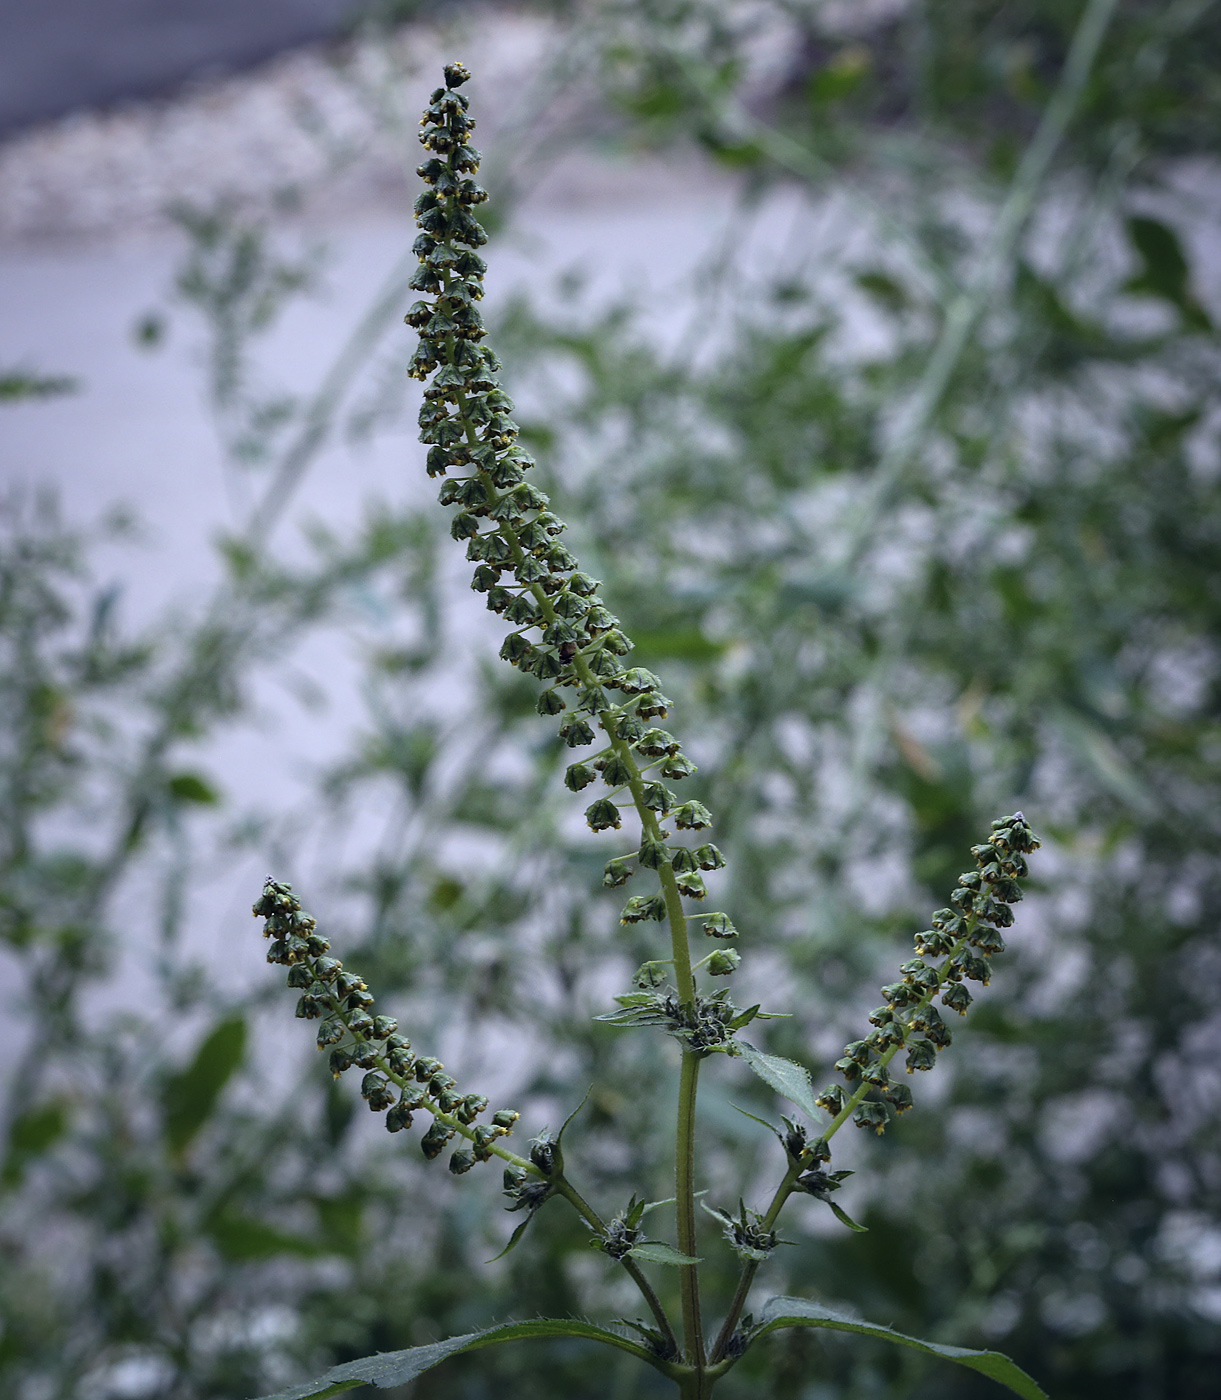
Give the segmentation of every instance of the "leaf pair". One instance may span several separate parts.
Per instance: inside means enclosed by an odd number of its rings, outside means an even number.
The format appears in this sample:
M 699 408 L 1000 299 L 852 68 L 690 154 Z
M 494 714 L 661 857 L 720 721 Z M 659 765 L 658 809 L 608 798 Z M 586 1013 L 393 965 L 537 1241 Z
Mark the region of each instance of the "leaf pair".
M 504 1342 L 545 1337 L 579 1338 L 598 1341 L 626 1352 L 668 1374 L 673 1369 L 646 1348 L 616 1332 L 581 1320 L 540 1319 L 526 1322 L 502 1324 L 489 1329 L 414 1348 L 368 1357 L 336 1366 L 315 1380 L 286 1388 L 263 1400 L 323 1400 L 365 1384 L 387 1389 L 406 1384 L 453 1355 Z M 769 1300 L 750 1338 L 751 1343 L 773 1331 L 800 1326 L 854 1333 L 905 1346 L 969 1368 L 1003 1385 L 1024 1400 L 1048 1400 L 1044 1391 L 1009 1358 L 997 1352 L 956 1347 L 909 1337 L 886 1326 L 863 1321 L 846 1312 L 806 1299 L 780 1297 Z

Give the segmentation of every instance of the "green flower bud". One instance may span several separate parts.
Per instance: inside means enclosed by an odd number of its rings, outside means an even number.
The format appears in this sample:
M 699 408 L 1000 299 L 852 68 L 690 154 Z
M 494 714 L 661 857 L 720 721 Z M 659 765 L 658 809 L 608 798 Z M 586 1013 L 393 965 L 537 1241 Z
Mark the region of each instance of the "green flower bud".
M 586 721 L 576 716 L 568 716 L 559 728 L 559 734 L 564 740 L 568 747 L 573 747 L 591 744 L 595 738 L 594 731 Z
M 667 779 L 679 781 L 693 774 L 698 771 L 696 767 L 685 755 L 680 754 L 667 759 L 660 765 L 659 772 Z
M 722 949 L 714 952 L 709 958 L 706 964 L 707 971 L 712 976 L 728 976 L 737 970 L 741 963 L 741 955 L 734 949 Z
M 593 768 L 585 764 L 578 763 L 569 766 L 565 773 L 564 784 L 570 791 L 577 792 L 594 782 L 597 775 Z
M 849 1083 L 853 1083 L 861 1077 L 861 1066 L 851 1057 L 845 1056 L 835 1062 L 834 1067 Z
M 412 1110 L 401 1100 L 392 1107 L 387 1114 L 386 1123 L 387 1130 L 393 1133 L 411 1127 L 413 1120 Z
M 326 1020 L 320 1028 L 317 1037 L 317 1045 L 320 1050 L 337 1043 L 346 1035 L 346 1029 L 342 1022 L 337 1020 Z
M 920 1039 L 913 1039 L 908 1041 L 908 1051 L 906 1059 L 906 1066 L 907 1072 L 931 1070 L 935 1064 L 936 1056 L 935 1048 L 928 1040 Z
M 862 1074 L 864 1081 L 877 1088 L 883 1088 L 890 1082 L 888 1068 L 878 1061 L 863 1067 Z
M 387 1062 L 391 1071 L 396 1074 L 405 1077 L 414 1071 L 416 1060 L 409 1048 L 392 1047 L 387 1050 Z
M 615 887 L 623 885 L 635 873 L 629 858 L 619 857 L 608 861 L 604 870 L 603 883 L 605 887 Z
M 710 871 L 724 868 L 726 861 L 722 854 L 716 846 L 711 844 L 705 844 L 698 847 L 694 852 L 694 858 L 701 870 Z
M 375 1016 L 372 1034 L 375 1039 L 383 1040 L 397 1032 L 398 1023 L 395 1018 L 383 1015 Z
M 461 1123 L 469 1125 L 488 1107 L 488 1100 L 486 1096 L 479 1094 L 469 1094 L 464 1097 L 460 1106 L 455 1113 Z
M 890 1111 L 884 1103 L 870 1101 L 866 1101 L 859 1104 L 853 1115 L 853 1122 L 860 1128 L 871 1128 L 879 1136 L 883 1134 L 890 1117 Z
M 676 875 L 676 882 L 680 893 L 687 897 L 695 899 L 703 899 L 707 892 L 702 876 L 693 872 L 686 872 Z
M 703 931 L 707 936 L 722 939 L 730 939 L 738 937 L 738 931 L 727 914 L 720 912 L 713 912 L 705 915 L 702 920 Z
M 707 808 L 701 803 L 694 801 L 688 801 L 674 808 L 672 815 L 677 827 L 681 829 L 701 830 L 712 826 L 712 818 Z
M 886 1085 L 882 1091 L 885 1098 L 899 1116 L 913 1107 L 913 1100 L 910 1088 L 906 1084 L 891 1082 Z
M 838 1115 L 844 1108 L 846 1101 L 846 1096 L 841 1086 L 832 1083 L 822 1090 L 815 1101 L 818 1106 L 833 1117 Z M 829 1154 L 824 1160 L 830 1160 Z
M 350 1049 L 341 1047 L 333 1050 L 329 1057 L 329 1068 L 334 1078 L 338 1079 L 343 1072 L 352 1067 L 353 1057 Z
M 664 842 L 645 836 L 639 849 L 638 858 L 640 865 L 645 868 L 658 869 L 670 862 L 671 852 Z
M 667 790 L 662 784 L 654 782 L 644 783 L 642 795 L 643 806 L 661 815 L 668 813 L 676 804 L 675 795 Z
M 966 1011 L 973 999 L 968 989 L 960 983 L 951 983 L 946 989 L 941 998 L 942 1004 L 956 1011 L 961 1015 L 965 1015 Z
M 625 925 L 649 920 L 662 921 L 666 915 L 665 898 L 659 894 L 652 896 L 632 896 L 626 903 L 620 917 L 620 922 Z
M 686 847 L 680 847 L 674 850 L 671 860 L 672 869 L 677 873 L 692 872 L 699 868 L 695 853 Z
M 519 633 L 511 633 L 504 641 L 499 652 L 500 658 L 515 664 L 532 657 L 534 653 L 534 648 L 530 642 Z
M 609 798 L 600 798 L 586 809 L 585 816 L 588 824 L 592 830 L 597 831 L 608 829 L 618 829 L 622 826 L 619 810 Z
M 543 691 L 539 696 L 536 707 L 538 713 L 542 715 L 552 715 L 562 712 L 566 707 L 564 699 L 553 689 Z M 592 773 L 590 779 L 592 782 Z
M 353 1035 L 365 1037 L 372 1031 L 373 1019 L 367 1012 L 360 1010 L 351 1015 L 349 1019 L 349 1027 Z
M 669 964 L 656 961 L 649 961 L 641 965 L 633 975 L 632 984 L 639 990 L 652 990 L 664 984 L 670 976 L 670 969 Z
M 637 749 L 643 754 L 649 757 L 660 757 L 677 753 L 680 746 L 673 736 L 661 729 L 653 728 L 647 730 L 636 742 Z
M 376 1073 L 370 1073 L 365 1075 L 361 1085 L 361 1094 L 367 1101 L 371 1111 L 383 1111 L 391 1107 L 395 1099 L 388 1082 L 384 1077 Z
M 426 1159 L 432 1160 L 439 1156 L 448 1142 L 454 1135 L 454 1130 L 435 1118 L 421 1141 L 421 1150 Z
M 448 1166 L 451 1173 L 457 1175 L 463 1174 L 470 1170 L 474 1164 L 476 1158 L 470 1151 L 458 1150 L 451 1155 Z
M 503 1109 L 497 1111 L 492 1118 L 493 1125 L 510 1133 L 520 1116 L 515 1110 Z
M 334 981 L 339 972 L 342 971 L 342 964 L 339 960 L 325 957 L 320 957 L 315 964 L 315 975 L 320 982 L 328 984 Z
M 643 668 L 633 668 L 624 672 L 620 680 L 618 688 L 628 695 L 643 694 L 660 688 L 660 681 L 653 673 Z
M 637 714 L 644 718 L 665 718 L 672 707 L 672 701 L 658 692 L 651 692 L 641 696 L 637 706 Z
M 603 778 L 607 785 L 616 788 L 629 785 L 633 776 L 631 769 L 617 754 L 611 754 L 602 766 Z
M 427 1083 L 438 1073 L 442 1071 L 444 1065 L 439 1060 L 431 1056 L 420 1056 L 415 1065 L 415 1076 L 418 1082 Z

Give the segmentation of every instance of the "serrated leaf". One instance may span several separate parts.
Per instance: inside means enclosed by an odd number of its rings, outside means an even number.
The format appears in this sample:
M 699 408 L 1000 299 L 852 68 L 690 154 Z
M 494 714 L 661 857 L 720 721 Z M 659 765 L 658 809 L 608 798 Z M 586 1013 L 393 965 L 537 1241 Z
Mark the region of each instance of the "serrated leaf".
M 702 1259 L 684 1254 L 667 1244 L 654 1242 L 636 1245 L 628 1252 L 632 1257 L 653 1263 L 683 1267 L 699 1263 Z
M 1009 1358 L 998 1352 L 970 1349 L 923 1341 L 897 1332 L 889 1327 L 864 1321 L 851 1314 L 814 1301 L 789 1297 L 778 1297 L 769 1300 L 763 1309 L 760 1325 L 751 1340 L 785 1327 L 806 1326 L 854 1333 L 905 1346 L 967 1367 L 987 1376 L 1027 1400 L 1048 1400 L 1047 1395 L 1035 1381 Z
M 663 1364 L 647 1349 L 617 1333 L 584 1321 L 574 1320 L 541 1319 L 518 1323 L 510 1323 L 423 1346 L 363 1358 L 336 1366 L 315 1380 L 286 1388 L 261 1400 L 323 1400 L 363 1385 L 387 1389 L 404 1385 L 451 1356 L 504 1342 L 542 1337 L 573 1337 L 599 1341 L 625 1351 L 656 1367 Z
M 778 1093 L 798 1106 L 815 1123 L 823 1122 L 823 1117 L 816 1105 L 809 1071 L 795 1062 L 762 1052 L 746 1042 L 738 1041 L 737 1046 L 739 1054 L 753 1072 Z

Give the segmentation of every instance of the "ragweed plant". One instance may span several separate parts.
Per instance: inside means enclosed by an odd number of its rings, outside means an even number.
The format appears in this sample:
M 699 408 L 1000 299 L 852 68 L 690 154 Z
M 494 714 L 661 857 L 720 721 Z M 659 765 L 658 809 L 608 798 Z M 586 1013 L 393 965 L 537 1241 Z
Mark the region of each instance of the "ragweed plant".
M 675 737 L 659 726 L 672 708 L 657 675 L 625 663 L 633 644 L 560 537 L 566 527 L 527 476 L 533 462 L 522 449 L 480 313 L 487 235 L 471 211 L 488 197 L 475 180 L 481 157 L 472 146 L 466 69 L 455 62 L 431 98 L 419 138 L 429 154 L 418 172 L 428 188 L 416 200 L 418 268 L 411 286 L 422 295 L 405 317 L 421 336 L 408 373 L 425 383 L 420 419 L 429 476 L 444 478 L 439 501 L 455 509 L 450 530 L 474 566 L 473 586 L 512 627 L 499 651 L 502 659 L 541 682 L 537 711 L 560 719 L 559 734 L 570 748 L 593 750 L 566 768 L 565 784 L 573 792 L 604 786 L 584 814 L 594 833 L 633 825 L 633 851 L 607 860 L 603 884 L 616 888 L 639 876 L 649 888 L 626 899 L 620 922 L 664 924 L 669 945 L 639 968 L 617 1008 L 598 1018 L 624 1028 L 660 1030 L 677 1042 L 680 1054 L 674 1198 L 653 1204 L 635 1196 L 615 1214 L 602 1214 L 583 1196 L 566 1171 L 562 1139 L 577 1109 L 556 1135 L 543 1129 L 521 1154 L 507 1145 L 520 1116 L 460 1087 L 437 1058 L 415 1049 L 390 1015 L 378 1014 L 365 980 L 340 962 L 288 886 L 269 879 L 253 911 L 265 919 L 269 961 L 287 967 L 300 1018 L 321 1021 L 317 1039 L 336 1077 L 360 1068 L 362 1097 L 395 1133 L 427 1120 L 419 1146 L 428 1160 L 449 1152 L 449 1171 L 462 1176 L 478 1164 L 500 1159 L 511 1211 L 525 1211 L 505 1249 L 515 1245 L 538 1210 L 555 1197 L 575 1209 L 596 1247 L 623 1268 L 639 1290 L 649 1316 L 624 1322 L 621 1331 L 580 1319 L 533 1319 L 340 1365 L 315 1381 L 283 1390 L 274 1400 L 329 1396 L 363 1385 L 400 1386 L 453 1354 L 515 1339 L 556 1336 L 589 1338 L 630 1353 L 676 1383 L 682 1397 L 706 1397 L 753 1344 L 773 1330 L 803 1326 L 859 1333 L 929 1353 L 979 1371 L 1031 1400 L 1044 1392 L 1001 1354 L 924 1342 L 812 1300 L 774 1296 L 755 1316 L 745 1310 L 758 1271 L 777 1249 L 779 1216 L 794 1194 L 825 1202 L 848 1229 L 861 1230 L 832 1197 L 851 1172 L 831 1169 L 833 1138 L 847 1122 L 878 1134 L 913 1105 L 911 1088 L 890 1071 L 901 1051 L 907 1075 L 930 1070 L 952 1036 L 939 1007 L 964 1016 L 973 998 L 966 983 L 987 984 L 1038 842 L 1021 812 L 996 821 L 954 890 L 871 1015 L 868 1033 L 848 1044 L 834 1067 L 841 1079 L 816 1094 L 805 1066 L 758 1050 L 741 1032 L 776 1013 L 736 1006 L 729 989 L 712 985 L 739 969 L 738 932 L 727 913 L 702 911 L 706 875 L 726 865 L 720 850 L 701 835 L 713 826 L 709 809 L 670 790 L 696 771 Z M 785 1171 L 765 1210 L 738 1203 L 737 1212 L 701 1201 L 696 1168 L 696 1106 L 700 1067 L 714 1054 L 738 1058 L 801 1112 L 774 1128 Z M 702 1316 L 697 1227 L 700 1204 L 742 1262 L 739 1282 L 724 1318 L 712 1332 Z M 672 1319 L 645 1266 L 679 1270 L 681 1317 Z M 648 1212 L 674 1204 L 674 1242 L 646 1236 Z M 692 951 L 692 928 L 712 945 L 701 958 Z

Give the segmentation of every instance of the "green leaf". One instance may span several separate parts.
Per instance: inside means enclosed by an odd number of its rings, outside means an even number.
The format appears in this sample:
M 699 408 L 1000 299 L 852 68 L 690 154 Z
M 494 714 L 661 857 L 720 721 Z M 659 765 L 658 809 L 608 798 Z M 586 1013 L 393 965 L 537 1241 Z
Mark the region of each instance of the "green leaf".
M 769 1299 L 763 1310 L 761 1324 L 751 1341 L 772 1331 L 795 1326 L 807 1326 L 861 1334 L 908 1347 L 968 1367 L 996 1381 L 1027 1400 L 1049 1400 L 1038 1384 L 1009 1358 L 998 1352 L 970 1349 L 928 1342 L 899 1333 L 888 1327 L 863 1321 L 847 1313 L 810 1300 L 788 1297 Z
M 205 805 L 216 805 L 219 801 L 219 797 L 215 789 L 208 784 L 200 775 L 192 772 L 183 772 L 171 776 L 167 782 L 167 788 L 171 796 L 181 801 Z
M 659 1369 L 665 1366 L 649 1350 L 615 1332 L 580 1320 L 539 1319 L 525 1322 L 503 1324 L 481 1332 L 463 1335 L 427 1345 L 363 1358 L 334 1367 L 316 1380 L 289 1387 L 261 1400 L 320 1400 L 366 1384 L 387 1389 L 406 1384 L 451 1356 L 502 1342 L 531 1339 L 537 1337 L 573 1337 L 599 1341 L 627 1352 Z
M 831 1200 L 825 1201 L 839 1220 L 850 1229 L 856 1232 L 867 1233 L 869 1229 L 857 1223 L 835 1202 Z
M 815 1102 L 810 1074 L 805 1067 L 787 1059 L 762 1052 L 746 1042 L 737 1041 L 738 1053 L 755 1074 L 777 1092 L 794 1103 L 815 1123 L 823 1122 L 823 1117 Z
M 518 1223 L 506 1245 L 498 1254 L 486 1262 L 490 1264 L 498 1261 L 503 1258 L 516 1247 L 537 1212 L 532 1211 Z
M 700 1258 L 684 1254 L 666 1243 L 648 1242 L 634 1246 L 629 1252 L 632 1257 L 640 1259 L 646 1262 L 683 1267 L 701 1262 Z
M 210 1116 L 223 1089 L 242 1061 L 246 1040 L 245 1020 L 235 1017 L 220 1022 L 203 1041 L 190 1065 L 167 1080 L 164 1091 L 164 1128 L 167 1145 L 176 1154 L 183 1152 Z

